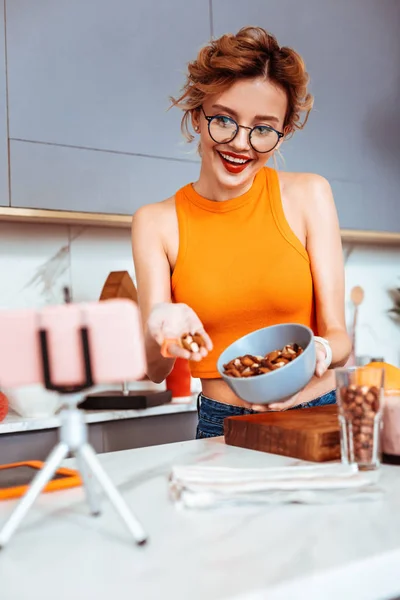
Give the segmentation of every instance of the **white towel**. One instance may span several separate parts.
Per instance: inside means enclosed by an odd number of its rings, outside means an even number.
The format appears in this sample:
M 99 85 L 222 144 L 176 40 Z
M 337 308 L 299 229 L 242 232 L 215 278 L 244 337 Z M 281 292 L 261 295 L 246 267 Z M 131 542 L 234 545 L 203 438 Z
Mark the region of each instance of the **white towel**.
M 345 465 L 340 464 L 327 464 L 249 469 L 195 466 L 173 466 L 170 476 L 169 485 L 171 497 L 180 507 L 203 508 L 220 504 L 255 503 L 271 504 L 282 503 L 309 503 L 314 504 L 379 499 L 383 493 L 376 484 L 379 477 L 379 472 L 360 472 L 355 465 Z

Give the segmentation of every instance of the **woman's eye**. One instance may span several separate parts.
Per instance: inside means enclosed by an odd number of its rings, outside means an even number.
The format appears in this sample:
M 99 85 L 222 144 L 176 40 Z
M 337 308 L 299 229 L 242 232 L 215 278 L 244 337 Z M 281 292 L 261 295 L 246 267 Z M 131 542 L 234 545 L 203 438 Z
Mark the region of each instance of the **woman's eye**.
M 228 118 L 230 117 L 222 116 L 217 116 L 214 118 L 217 124 L 223 127 L 232 127 L 233 123 L 232 119 Z
M 255 129 L 257 135 L 265 137 L 266 136 L 268 136 L 274 133 L 274 130 L 271 128 L 267 126 L 257 126 Z

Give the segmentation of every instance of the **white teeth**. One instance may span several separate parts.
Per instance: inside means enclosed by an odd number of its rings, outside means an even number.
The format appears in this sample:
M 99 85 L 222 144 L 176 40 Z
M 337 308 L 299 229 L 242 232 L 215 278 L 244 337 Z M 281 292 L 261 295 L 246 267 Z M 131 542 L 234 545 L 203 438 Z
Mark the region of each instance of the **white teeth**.
M 233 157 L 229 155 L 227 155 L 221 152 L 222 157 L 229 162 L 240 164 L 244 164 L 244 163 L 248 162 L 249 159 L 244 159 Z

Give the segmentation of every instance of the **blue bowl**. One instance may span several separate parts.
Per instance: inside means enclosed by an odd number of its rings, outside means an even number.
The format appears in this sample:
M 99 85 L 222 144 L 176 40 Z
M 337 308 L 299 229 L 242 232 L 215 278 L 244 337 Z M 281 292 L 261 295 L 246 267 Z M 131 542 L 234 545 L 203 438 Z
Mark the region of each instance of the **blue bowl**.
M 303 325 L 290 323 L 267 327 L 253 332 L 237 340 L 224 350 L 218 359 L 217 368 L 221 376 L 237 396 L 247 402 L 255 404 L 267 404 L 285 400 L 296 394 L 306 386 L 314 375 L 316 363 L 316 357 L 314 335 L 311 329 Z M 223 365 L 240 356 L 248 354 L 255 355 L 265 355 L 273 350 L 282 349 L 286 344 L 299 344 L 305 350 L 296 359 L 281 368 L 262 375 L 244 378 L 237 378 L 225 375 Z

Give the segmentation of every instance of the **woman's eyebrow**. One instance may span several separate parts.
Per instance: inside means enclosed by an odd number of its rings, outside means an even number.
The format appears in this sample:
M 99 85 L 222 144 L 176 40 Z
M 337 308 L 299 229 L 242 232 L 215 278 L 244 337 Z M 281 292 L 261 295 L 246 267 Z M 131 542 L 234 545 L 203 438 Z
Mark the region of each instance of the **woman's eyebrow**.
M 212 109 L 220 110 L 224 112 L 231 114 L 236 118 L 238 118 L 238 116 L 237 112 L 230 108 L 226 106 L 219 104 L 214 104 L 213 106 L 212 104 Z M 279 119 L 275 116 L 271 115 L 256 115 L 253 120 L 256 121 L 274 121 L 278 123 Z

